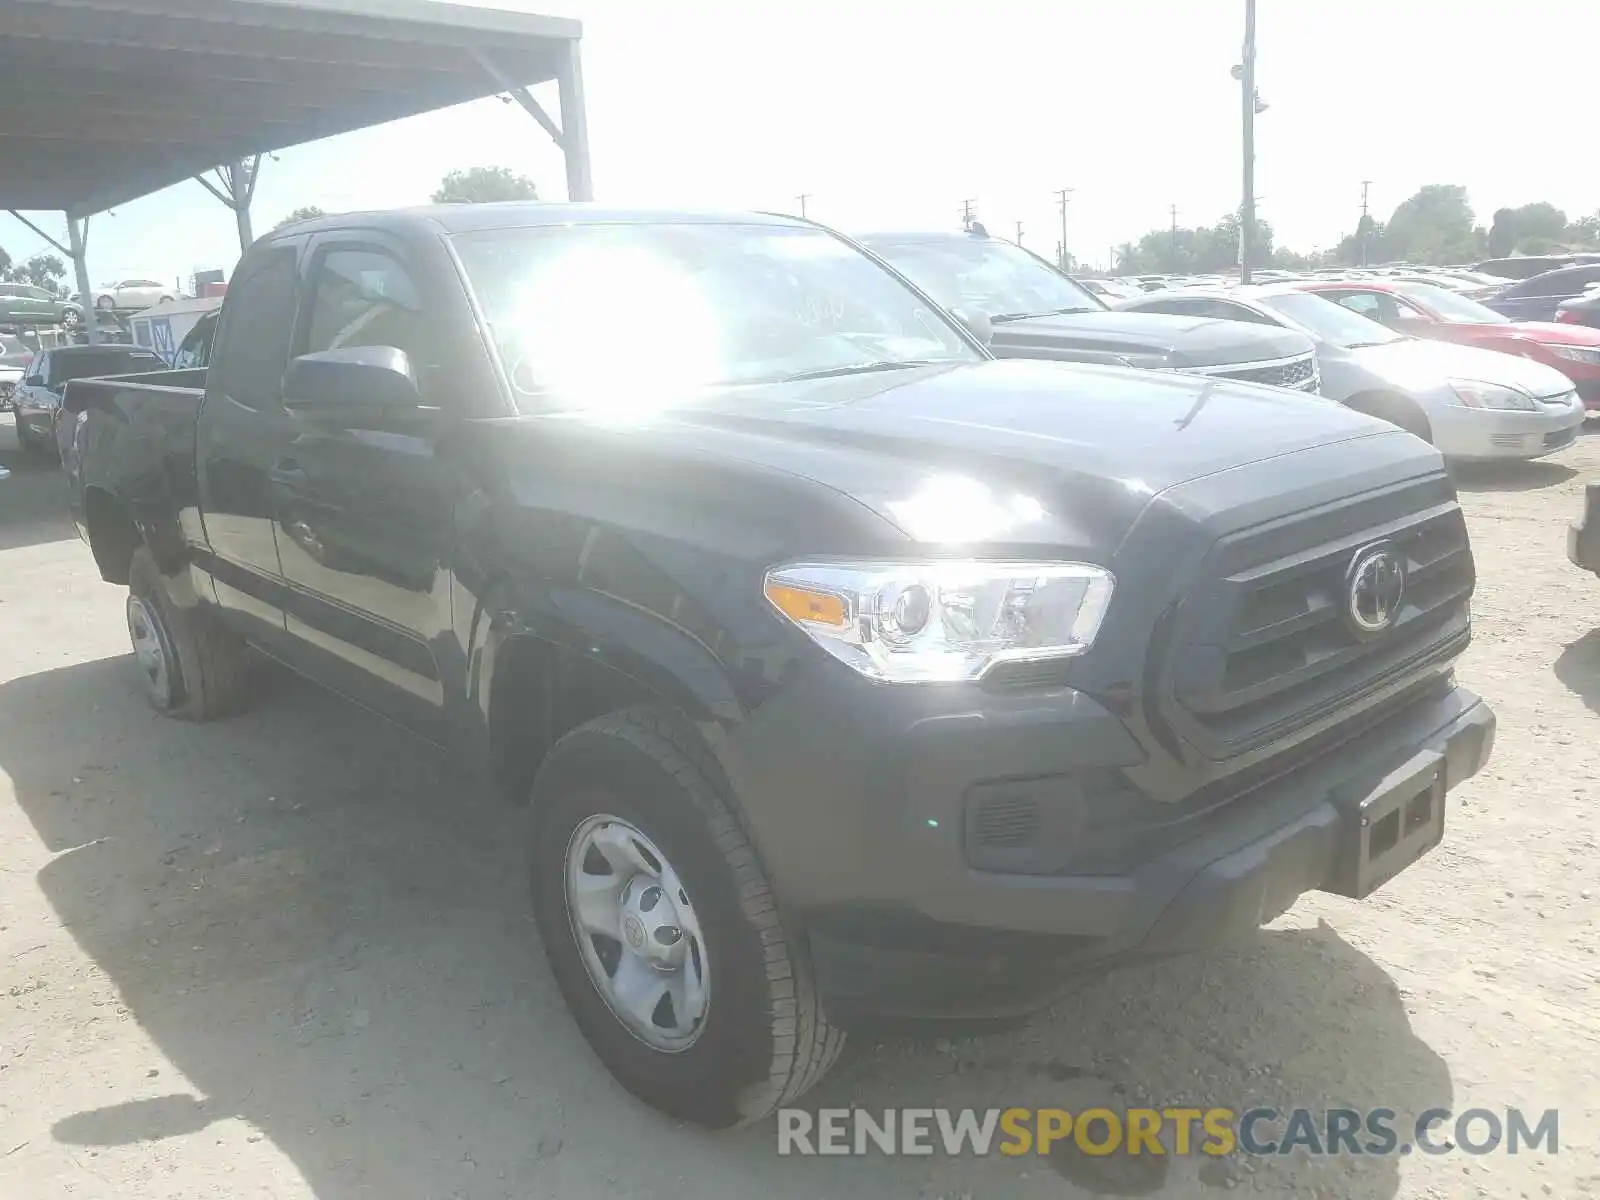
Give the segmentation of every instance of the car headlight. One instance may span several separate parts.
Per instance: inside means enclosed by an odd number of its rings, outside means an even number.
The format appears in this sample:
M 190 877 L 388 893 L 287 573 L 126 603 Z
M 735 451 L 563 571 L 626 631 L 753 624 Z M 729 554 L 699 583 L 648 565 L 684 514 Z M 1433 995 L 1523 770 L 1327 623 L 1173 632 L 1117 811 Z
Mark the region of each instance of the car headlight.
M 894 682 L 953 682 L 977 679 L 997 663 L 1070 657 L 1089 649 L 1105 616 L 1114 587 L 1113 575 L 1099 566 L 1079 563 L 950 561 L 803 562 L 775 567 L 765 575 L 764 593 L 771 604 L 832 655 L 869 678 Z
M 1600 348 L 1583 347 L 1540 343 L 1544 348 L 1556 356 L 1571 361 L 1594 365 L 1600 365 Z
M 1479 381 L 1452 379 L 1449 384 L 1463 406 L 1472 408 L 1525 411 L 1535 411 L 1538 406 L 1531 395 L 1518 389 Z

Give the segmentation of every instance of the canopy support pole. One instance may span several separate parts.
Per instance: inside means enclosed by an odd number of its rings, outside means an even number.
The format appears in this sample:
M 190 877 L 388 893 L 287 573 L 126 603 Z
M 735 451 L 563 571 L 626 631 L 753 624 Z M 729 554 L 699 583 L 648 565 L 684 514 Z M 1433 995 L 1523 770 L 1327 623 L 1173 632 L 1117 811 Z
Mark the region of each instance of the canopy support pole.
M 261 164 L 261 155 L 257 154 L 244 159 L 236 159 L 220 165 L 216 169 L 220 183 L 214 183 L 203 175 L 195 175 L 195 179 L 217 199 L 235 212 L 241 253 L 247 251 L 254 240 L 250 212 Z
M 560 110 L 560 125 L 545 111 L 527 87 L 516 83 L 483 51 L 473 51 L 474 56 L 491 78 L 543 128 L 564 155 L 568 201 L 589 201 L 593 199 L 586 121 L 578 43 L 567 42 L 567 53 L 559 65 L 557 78 Z
M 558 68 L 559 103 L 563 136 L 561 143 L 565 158 L 568 196 L 570 201 L 593 201 L 593 190 L 579 44 L 576 39 L 566 42 L 566 53 Z
M 101 341 L 101 334 L 98 323 L 98 312 L 87 266 L 86 249 L 87 243 L 88 215 L 80 219 L 68 211 L 64 213 L 67 222 L 69 243 L 68 253 L 73 263 L 82 312 L 82 322 L 89 345 L 98 345 Z

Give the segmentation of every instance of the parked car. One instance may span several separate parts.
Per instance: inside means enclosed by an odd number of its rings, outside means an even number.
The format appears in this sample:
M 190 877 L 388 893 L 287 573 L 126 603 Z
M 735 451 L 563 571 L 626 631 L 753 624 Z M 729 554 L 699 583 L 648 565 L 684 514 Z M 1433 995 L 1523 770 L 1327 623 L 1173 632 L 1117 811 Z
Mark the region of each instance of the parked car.
M 1584 295 L 1563 301 L 1558 307 L 1555 319 L 1558 323 L 1600 328 L 1600 288 L 1590 288 Z
M 1104 302 L 1110 304 L 1120 300 L 1130 299 L 1142 294 L 1144 290 L 1135 283 L 1126 280 L 1107 278 L 1089 278 L 1075 277 L 1075 282 Z
M 175 288 L 156 281 L 145 279 L 129 279 L 103 286 L 96 295 L 95 307 L 102 310 L 136 310 L 146 308 L 158 303 L 174 299 L 179 294 Z
M 39 325 L 54 324 L 75 325 L 82 319 L 80 307 L 54 295 L 46 289 L 19 283 L 0 283 L 0 325 Z
M 1408 337 L 1304 289 L 1303 283 L 1208 293 L 1177 293 L 1147 297 L 1127 305 L 1138 310 L 1232 319 L 1299 330 L 1312 338 L 1317 347 L 1323 394 L 1346 405 L 1390 421 L 1430 441 L 1450 459 L 1537 458 L 1563 448 L 1576 438 L 1584 419 L 1584 406 L 1566 375 L 1537 362 L 1490 351 Z
M 1211 320 L 1184 320 L 1110 310 L 1075 281 L 1024 249 L 1002 240 L 960 233 L 881 233 L 864 235 L 861 242 L 948 308 L 986 317 L 991 348 L 1000 357 L 1117 363 L 1153 369 L 1180 370 L 1312 391 L 1317 389 L 1316 360 L 1311 342 L 1297 335 Z
M 1600 262 L 1600 255 L 1583 253 L 1569 253 L 1557 255 L 1521 256 L 1486 260 L 1475 265 L 1474 270 L 1513 281 L 1527 280 L 1550 271 L 1571 266 Z
M 67 381 L 76 379 L 164 369 L 166 364 L 159 356 L 143 349 L 114 346 L 67 346 L 40 351 L 33 356 L 14 394 L 16 434 L 19 446 L 26 454 L 53 455 L 59 452 L 55 425 Z
M 1550 322 L 1517 322 L 1462 295 L 1425 284 L 1388 280 L 1355 283 L 1306 282 L 1302 287 L 1403 334 L 1446 341 L 1519 355 L 1548 365 L 1570 378 L 1588 409 L 1600 408 L 1600 332 L 1569 324 Z
M 0 412 L 12 411 L 15 388 L 20 382 L 34 353 L 18 335 L 0 333 Z
M 472 760 L 531 808 L 534 909 L 555 982 L 596 1054 L 633 1093 L 677 1117 L 717 1126 L 759 1119 L 816 1083 L 842 1048 L 836 1017 L 869 1013 L 981 1014 L 1039 1003 L 1064 977 L 1130 951 L 1168 953 L 1252 930 L 1313 888 L 1364 896 L 1442 840 L 1447 790 L 1478 771 L 1492 749 L 1494 716 L 1451 670 L 1468 641 L 1474 570 L 1464 519 L 1438 453 L 1389 425 L 1329 403 L 1221 379 L 1047 362 L 999 362 L 949 313 L 846 239 L 799 220 L 521 204 L 320 218 L 267 233 L 248 250 L 230 284 L 203 387 L 143 378 L 69 384 L 81 458 L 70 509 L 104 579 L 123 586 L 139 682 L 157 710 L 201 720 L 249 701 L 248 643 Z M 619 355 L 617 297 L 640 315 Z
M 1494 310 L 1519 321 L 1553 321 L 1562 301 L 1583 295 L 1589 286 L 1600 283 L 1600 262 L 1554 270 L 1510 286 L 1485 299 L 1484 303 Z

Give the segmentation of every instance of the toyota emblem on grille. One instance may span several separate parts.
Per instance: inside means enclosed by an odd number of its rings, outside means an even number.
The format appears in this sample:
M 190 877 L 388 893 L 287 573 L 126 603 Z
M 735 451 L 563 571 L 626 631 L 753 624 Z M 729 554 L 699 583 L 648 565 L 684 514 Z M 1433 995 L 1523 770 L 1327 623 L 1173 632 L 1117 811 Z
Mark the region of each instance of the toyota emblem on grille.
M 1358 632 L 1370 634 L 1381 632 L 1393 624 L 1403 601 L 1406 581 L 1403 562 L 1389 546 L 1377 546 L 1361 550 L 1353 559 L 1347 575 L 1346 614 Z

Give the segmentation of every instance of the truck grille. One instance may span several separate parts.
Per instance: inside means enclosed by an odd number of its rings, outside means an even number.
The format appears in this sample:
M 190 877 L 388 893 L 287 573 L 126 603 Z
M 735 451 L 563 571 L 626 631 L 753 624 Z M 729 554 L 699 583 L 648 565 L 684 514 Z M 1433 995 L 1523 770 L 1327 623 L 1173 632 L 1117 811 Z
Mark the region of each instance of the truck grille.
M 1307 391 L 1316 391 L 1319 383 L 1314 353 L 1297 357 L 1265 363 L 1243 364 L 1206 372 L 1231 379 Z
M 1474 572 L 1464 519 L 1447 482 L 1438 478 L 1406 484 L 1265 524 L 1222 539 L 1207 558 L 1207 574 L 1177 609 L 1159 716 L 1211 759 L 1219 762 L 1280 739 L 1330 714 L 1420 678 L 1457 654 L 1467 641 Z M 1391 625 L 1378 634 L 1362 634 L 1348 615 L 1349 572 L 1356 556 L 1381 544 L 1403 563 L 1406 591 Z

